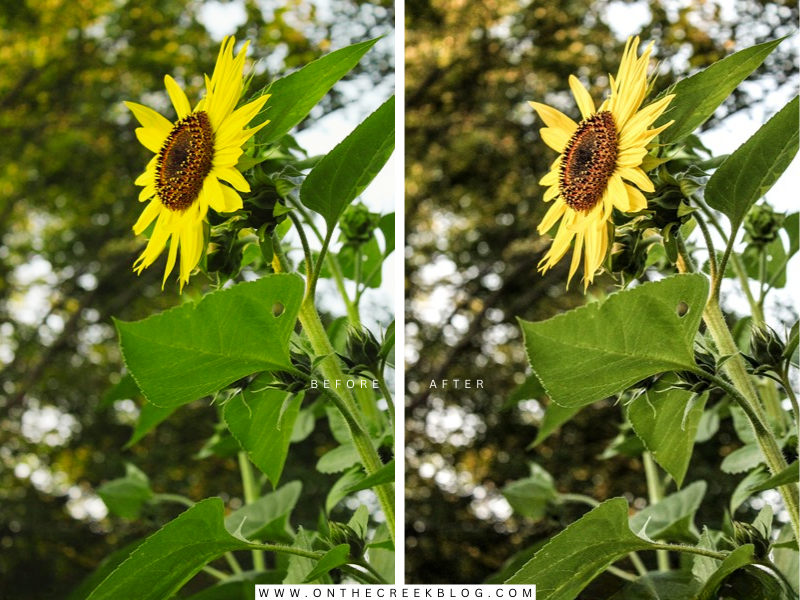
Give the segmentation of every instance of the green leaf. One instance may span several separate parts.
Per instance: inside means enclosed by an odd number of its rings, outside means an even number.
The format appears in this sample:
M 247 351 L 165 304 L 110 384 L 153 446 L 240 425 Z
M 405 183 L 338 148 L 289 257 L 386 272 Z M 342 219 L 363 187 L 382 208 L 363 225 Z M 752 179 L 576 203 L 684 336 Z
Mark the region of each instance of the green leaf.
M 620 392 L 642 379 L 661 372 L 695 368 L 693 344 L 708 293 L 708 282 L 703 274 L 675 276 L 614 294 L 602 303 L 594 303 L 544 321 L 533 323 L 520 320 L 531 365 L 553 401 L 565 407 L 580 407 Z
M 697 554 L 693 556 L 692 574 L 699 582 L 704 583 L 715 573 L 719 565 L 720 561 L 711 557 Z M 696 547 L 706 550 L 713 551 L 717 551 L 716 537 L 705 525 Z
M 224 505 L 220 498 L 209 498 L 197 504 L 163 527 L 132 552 L 129 558 L 94 590 L 88 600 L 114 600 L 130 597 L 134 590 L 137 600 L 162 600 L 170 597 L 206 565 L 210 561 L 230 551 L 258 548 L 258 546 L 233 536 L 225 528 L 223 519 Z
M 295 325 L 304 289 L 303 278 L 293 274 L 273 274 L 253 282 L 245 283 L 207 295 L 198 304 L 187 304 L 138 322 L 116 322 L 126 364 L 149 401 L 160 407 L 175 407 L 213 393 L 244 376 L 260 371 L 291 368 L 288 353 L 289 340 Z M 273 314 L 275 308 L 282 310 L 278 317 Z
M 395 138 L 394 123 L 394 95 L 353 131 L 348 137 L 325 156 L 309 174 L 304 181 L 300 191 L 301 201 L 306 207 L 322 215 L 331 231 L 341 215 L 347 207 L 369 184 L 384 166 L 394 149 Z
M 393 458 L 392 460 L 385 464 L 376 472 L 364 478 L 355 484 L 350 486 L 346 491 L 349 493 L 375 487 L 382 484 L 394 483 L 395 479 L 395 462 Z
M 80 585 L 72 590 L 66 600 L 86 600 L 94 589 L 123 563 L 137 547 L 145 541 L 144 539 L 139 539 L 106 556 L 95 570 L 80 583 Z
M 121 380 L 110 388 L 103 396 L 97 407 L 100 410 L 110 407 L 115 402 L 119 400 L 134 399 L 141 397 L 142 395 L 132 376 L 128 373 L 123 376 Z
M 355 446 L 351 443 L 345 443 L 329 451 L 321 457 L 317 463 L 316 468 L 320 473 L 329 474 L 343 471 L 360 462 L 360 457 Z
M 514 482 L 502 488 L 502 493 L 513 509 L 519 514 L 535 520 L 541 519 L 546 515 L 548 507 L 556 501 L 558 497 L 552 476 L 542 467 L 535 463 L 530 464 L 531 473 L 529 477 Z
M 717 570 L 709 577 L 699 595 L 697 600 L 716 600 L 717 596 L 717 591 L 725 579 L 735 571 L 753 562 L 754 558 L 753 554 L 754 548 L 752 544 L 748 544 L 740 547 L 731 552 L 725 560 L 721 562 Z
M 776 488 L 783 485 L 796 484 L 800 478 L 800 464 L 796 459 L 782 471 L 760 483 L 752 485 L 748 489 L 749 492 L 754 493 Z
M 655 540 L 682 541 L 694 543 L 700 538 L 693 524 L 694 516 L 701 504 L 707 488 L 705 481 L 696 481 L 679 491 L 664 498 L 656 504 L 651 504 L 635 515 L 630 518 L 630 527 L 633 531 L 640 532 L 644 527 L 644 534 L 649 538 Z
M 650 572 L 634 581 L 628 583 L 609 599 L 611 600 L 695 600 L 697 591 L 697 582 L 689 571 L 674 571 L 670 572 Z
M 359 466 L 354 466 L 349 469 L 333 484 L 328 493 L 325 504 L 325 512 L 328 516 L 338 503 L 350 494 L 349 489 L 352 486 L 357 484 L 363 477 L 363 469 Z
M 706 185 L 705 198 L 709 206 L 725 214 L 730 220 L 733 232 L 737 231 L 744 217 L 754 203 L 766 194 L 788 166 L 797 152 L 800 124 L 798 113 L 798 97 L 796 97 L 768 121 L 748 140 L 731 154 L 713 174 Z
M 333 569 L 340 567 L 348 563 L 350 550 L 349 544 L 340 544 L 330 550 L 318 561 L 316 565 L 306 577 L 304 583 L 310 583 L 326 574 Z
M 372 237 L 369 241 L 356 247 L 349 245 L 342 247 L 337 255 L 343 276 L 354 282 L 356 278 L 356 261 L 360 260 L 360 283 L 365 284 L 372 289 L 380 287 L 382 278 L 381 267 L 384 257 L 380 249 L 376 238 Z
M 298 481 L 293 481 L 272 492 L 265 495 L 235 511 L 225 518 L 225 526 L 229 532 L 234 533 L 239 531 L 246 539 L 288 542 L 293 541 L 293 535 L 289 535 L 287 531 L 289 516 L 299 500 L 303 485 Z
M 281 412 L 288 392 L 264 387 L 266 382 L 272 380 L 269 375 L 260 375 L 241 394 L 237 394 L 226 403 L 223 414 L 226 424 L 250 459 L 269 479 L 274 486 L 278 484 L 288 453 L 295 424 L 302 401 L 302 393 L 292 397 L 287 407 Z
M 382 216 L 378 226 L 384 236 L 385 241 L 384 256 L 388 256 L 395 250 L 395 213 L 393 212 Z
M 734 474 L 752 470 L 759 465 L 765 463 L 765 459 L 759 446 L 753 443 L 741 447 L 727 455 L 723 460 L 720 466 L 721 470 L 726 473 Z
M 149 485 L 149 480 L 146 474 L 130 463 L 126 463 L 126 475 L 122 478 L 116 479 L 104 484 L 97 489 L 98 494 L 111 512 L 127 519 L 134 519 L 138 518 L 144 505 L 152 499 L 153 495 Z
M 665 144 L 676 142 L 690 134 L 712 116 L 716 109 L 744 79 L 760 66 L 765 59 L 785 37 L 742 50 L 689 77 L 683 79 L 659 95 L 676 94 L 667 111 L 656 121 L 655 126 L 660 126 L 671 120 L 676 121 L 658 136 L 660 143 Z
M 292 584 L 300 584 L 306 582 L 306 576 L 313 570 L 317 563 L 317 560 L 292 554 L 289 558 L 289 563 L 286 578 L 281 582 L 285 585 Z M 307 551 L 313 551 L 313 544 L 316 537 L 315 533 L 305 531 L 301 529 L 291 547 Z
M 230 576 L 224 581 L 203 590 L 186 598 L 186 600 L 252 600 L 255 585 L 280 584 L 285 576 L 285 572 L 279 571 L 268 571 L 262 572 L 246 571 L 238 575 Z
M 127 449 L 133 446 L 147 434 L 168 418 L 176 411 L 178 407 L 158 407 L 149 402 L 145 402 L 141 409 L 139 416 L 130 439 L 122 449 Z
M 628 503 L 622 498 L 615 498 L 602 503 L 557 535 L 514 575 L 504 583 L 509 584 L 537 584 L 537 600 L 574 600 L 584 587 L 611 564 L 630 552 L 652 548 L 651 543 L 636 536 L 628 527 Z
M 250 123 L 251 128 L 269 118 L 270 123 L 255 136 L 258 144 L 268 144 L 283 136 L 304 119 L 312 109 L 340 79 L 356 66 L 361 59 L 380 38 L 376 38 L 337 50 L 310 63 L 301 69 L 275 81 L 263 91 L 272 95 L 263 109 Z
M 389 584 L 394 583 L 395 573 L 395 554 L 388 528 L 385 523 L 379 526 L 369 546 L 369 563 Z
M 369 519 L 369 510 L 367 506 L 363 504 L 360 504 L 347 524 L 361 539 L 366 539 Z
M 773 545 L 773 562 L 782 572 L 787 578 L 793 589 L 796 595 L 800 590 L 800 568 L 798 568 L 800 561 L 800 555 L 797 548 L 797 540 L 795 540 L 790 524 L 786 524 L 780 531 L 776 544 Z M 784 547 L 784 544 L 794 542 L 794 548 Z
M 732 515 L 736 513 L 736 511 L 752 494 L 748 489 L 768 479 L 768 475 L 764 470 L 762 466 L 750 472 L 739 484 L 738 484 L 730 498 L 729 510 Z
M 535 375 L 529 375 L 524 382 L 517 386 L 511 393 L 502 406 L 502 410 L 511 408 L 523 401 L 532 400 L 540 400 L 545 394 L 545 390 Z
M 644 395 L 640 396 L 628 406 L 628 415 L 634 430 L 655 459 L 675 480 L 679 488 L 686 474 L 693 450 L 698 426 L 709 394 L 703 394 L 687 409 L 688 404 L 695 394 L 682 389 L 668 388 L 669 382 L 661 380 Z

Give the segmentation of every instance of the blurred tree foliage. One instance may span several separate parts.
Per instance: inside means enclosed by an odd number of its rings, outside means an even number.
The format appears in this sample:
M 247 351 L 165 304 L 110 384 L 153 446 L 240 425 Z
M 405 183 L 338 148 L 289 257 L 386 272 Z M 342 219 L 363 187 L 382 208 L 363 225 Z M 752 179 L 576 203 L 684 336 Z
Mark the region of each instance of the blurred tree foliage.
M 614 35 L 611 24 L 630 29 L 631 12 L 615 11 L 622 19 L 614 24 L 610 5 L 646 15 L 641 39 L 657 41 L 654 54 L 662 62 L 656 91 L 738 49 L 794 32 L 798 17 L 796 1 L 736 0 L 733 20 L 713 1 L 680 2 L 664 0 L 607 3 L 578 0 L 555 2 L 409 0 L 406 6 L 406 394 L 406 570 L 408 583 L 477 583 L 496 572 L 511 555 L 557 532 L 585 512 L 585 507 L 572 504 L 536 523 L 510 515 L 498 489 L 528 474 L 527 458 L 536 461 L 554 475 L 559 491 L 585 494 L 601 500 L 636 490 L 629 500 L 641 506 L 646 493 L 642 463 L 621 453 L 609 461 L 600 460 L 622 422 L 620 407 L 608 400 L 585 410 L 534 451 L 527 451 L 542 417 L 540 405 L 528 402 L 511 409 L 502 408 L 516 386 L 524 382 L 527 365 L 516 317 L 537 321 L 584 302 L 578 282 L 564 292 L 568 260 L 542 277 L 535 268 L 551 241 L 535 232 L 545 207 L 538 182 L 556 156 L 539 139 L 529 99 L 556 106 L 574 118 L 580 118 L 567 84 L 570 73 L 579 76 L 598 100 L 608 87 L 607 73 L 615 73 L 625 42 Z M 779 47 L 747 85 L 730 97 L 707 127 L 782 88 L 797 86 L 796 46 L 789 42 Z M 705 504 L 707 522 L 721 523 L 720 497 L 727 497 L 738 478 L 718 474 L 719 459 L 736 447 L 725 423 L 714 443 L 699 447 L 708 454 L 692 459 L 693 477 L 711 481 Z M 620 580 L 603 575 L 581 597 L 608 597 Z M 483 389 L 463 389 L 464 379 L 483 379 Z M 595 282 L 613 289 L 610 277 Z
M 201 498 L 218 493 L 241 494 L 235 455 L 227 461 L 196 461 L 192 458 L 214 432 L 215 408 L 206 400 L 190 405 L 132 449 L 124 450 L 137 409 L 130 400 L 103 405 L 100 398 L 120 376 L 122 365 L 111 317 L 133 321 L 181 301 L 173 281 L 161 293 L 159 267 L 135 276 L 131 267 L 143 244 L 130 232 L 140 209 L 133 181 L 145 167 L 146 153 L 134 136 L 135 123 L 121 101 L 136 100 L 172 114 L 162 81 L 165 73 L 177 77 L 194 103 L 203 84 L 202 74 L 211 72 L 219 48 L 202 23 L 206 3 L 177 0 L 27 0 L 0 4 L 0 345 L 0 598 L 63 598 L 100 560 L 129 540 L 153 531 L 184 508 L 167 504 L 136 523 L 92 518 L 86 508 L 101 502 L 92 492 L 104 481 L 124 475 L 124 461 L 131 461 L 150 476 L 154 490 Z M 391 32 L 394 18 L 391 1 L 333 0 L 325 4 L 325 15 L 311 3 L 292 0 L 282 3 L 246 0 L 246 21 L 234 34 L 251 39 L 258 87 L 334 49 Z M 350 76 L 351 87 L 393 84 L 393 46 L 389 43 L 377 46 Z M 304 468 L 334 442 L 320 431 L 309 455 L 287 465 L 286 478 L 308 479 L 305 492 L 324 494 L 331 483 L 304 477 Z M 358 93 L 345 86 L 327 97 L 317 118 L 357 100 Z M 302 514 L 303 518 L 315 524 L 317 514 Z M 191 286 L 204 285 L 200 277 Z

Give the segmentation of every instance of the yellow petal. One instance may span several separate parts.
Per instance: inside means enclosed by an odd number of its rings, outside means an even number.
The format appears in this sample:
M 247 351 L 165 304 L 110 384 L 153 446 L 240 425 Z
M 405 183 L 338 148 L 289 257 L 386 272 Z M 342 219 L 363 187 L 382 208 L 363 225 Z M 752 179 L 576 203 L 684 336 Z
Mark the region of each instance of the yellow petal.
M 183 119 L 191 113 L 191 108 L 187 97 L 184 92 L 177 83 L 171 76 L 166 75 L 164 81 L 169 96 L 176 111 L 179 120 Z
M 545 192 L 543 196 L 543 202 L 549 202 L 558 196 L 559 190 L 558 186 L 550 186 Z
M 166 139 L 167 135 L 162 135 L 157 129 L 140 127 L 135 130 L 136 135 L 142 145 L 152 152 L 157 153 L 160 151 Z
M 209 206 L 218 212 L 225 212 L 226 206 L 222 188 L 216 176 L 209 174 L 204 183 L 202 191 Z
M 541 138 L 547 145 L 556 151 L 562 153 L 570 139 L 571 135 L 566 132 L 566 130 L 559 128 L 544 128 L 540 130 Z
M 647 208 L 647 201 L 641 191 L 635 187 L 625 184 L 625 187 L 628 194 L 630 207 L 628 212 L 635 213 Z
M 561 219 L 564 214 L 567 207 L 566 203 L 561 199 L 557 199 L 549 209 L 542 220 L 538 225 L 537 229 L 540 234 L 545 234 Z
M 158 198 L 154 198 L 145 208 L 136 222 L 133 227 L 134 233 L 137 235 L 141 234 L 160 213 L 163 207 L 163 206 Z
M 210 175 L 229 183 L 237 190 L 243 192 L 249 192 L 250 188 L 249 184 L 238 170 L 234 168 L 224 168 L 222 169 L 212 168 Z
M 622 178 L 635 184 L 642 190 L 648 192 L 654 192 L 655 190 L 653 183 L 639 167 L 632 168 L 626 168 L 618 169 L 618 173 Z
M 577 128 L 577 124 L 570 118 L 558 110 L 549 106 L 535 102 L 528 102 L 537 112 L 540 117 L 545 123 L 547 127 L 564 130 L 569 138 Z
M 243 203 L 241 196 L 236 191 L 230 187 L 225 185 L 220 185 L 225 199 L 225 209 L 221 212 L 231 212 L 242 209 Z
M 569 80 L 570 87 L 580 110 L 583 118 L 587 118 L 595 113 L 595 108 L 594 103 L 589 93 L 577 77 L 570 75 Z
M 608 185 L 608 193 L 614 206 L 624 212 L 630 211 L 628 195 L 621 177 L 617 174 L 613 174 L 609 180 Z
M 134 102 L 123 102 L 133 113 L 135 117 L 144 128 L 154 130 L 157 134 L 162 135 L 162 142 L 171 131 L 174 125 L 159 113 L 148 107 Z

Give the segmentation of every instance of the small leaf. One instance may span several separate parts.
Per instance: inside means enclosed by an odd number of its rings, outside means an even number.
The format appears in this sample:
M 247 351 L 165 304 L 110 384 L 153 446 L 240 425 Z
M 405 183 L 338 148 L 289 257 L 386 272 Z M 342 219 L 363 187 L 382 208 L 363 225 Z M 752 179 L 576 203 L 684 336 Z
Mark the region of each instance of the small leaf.
M 770 477 L 763 482 L 751 485 L 748 489 L 749 492 L 754 493 L 772 489 L 784 485 L 796 484 L 800 478 L 800 464 L 796 459 L 781 472 Z
M 289 563 L 286 576 L 282 583 L 285 585 L 292 584 L 301 584 L 305 582 L 307 574 L 311 572 L 317 564 L 317 560 L 293 554 L 289 556 Z M 309 551 L 313 551 L 313 544 L 317 534 L 305 531 L 301 528 L 292 545 L 293 548 Z
M 682 541 L 695 543 L 699 536 L 693 524 L 694 516 L 701 504 L 707 488 L 705 481 L 696 481 L 679 491 L 664 498 L 656 504 L 651 504 L 635 515 L 630 518 L 630 529 L 637 532 L 644 528 L 648 537 L 654 540 Z
M 257 143 L 263 145 L 273 142 L 288 132 L 305 118 L 311 110 L 340 79 L 356 66 L 361 59 L 380 38 L 376 38 L 337 50 L 310 63 L 301 69 L 273 82 L 262 92 L 272 94 L 264 109 L 249 123 L 252 128 L 268 118 L 271 122 L 256 135 Z
M 323 158 L 309 174 L 304 181 L 300 191 L 301 202 L 308 208 L 315 211 L 323 216 L 330 231 L 335 226 L 339 218 L 347 207 L 369 184 L 384 166 L 394 149 L 395 138 L 394 123 L 394 95 L 353 131 L 350 135 Z
M 395 213 L 393 212 L 382 216 L 378 226 L 384 236 L 385 241 L 384 256 L 388 256 L 395 250 Z
M 732 153 L 713 174 L 706 185 L 705 198 L 709 206 L 725 214 L 730 220 L 733 232 L 737 231 L 744 217 L 756 201 L 764 196 L 787 168 L 797 152 L 800 124 L 798 97 L 796 97 L 768 121 L 749 139 Z
M 558 497 L 552 476 L 543 468 L 535 463 L 531 463 L 531 476 L 514 482 L 504 487 L 501 492 L 513 509 L 519 514 L 538 521 L 546 515 L 548 507 L 556 501 Z
M 175 407 L 208 395 L 245 376 L 260 371 L 291 368 L 288 350 L 290 336 L 294 329 L 304 290 L 303 279 L 296 274 L 272 274 L 253 282 L 243 283 L 208 295 L 195 305 L 187 304 L 137 322 L 116 321 L 121 346 L 127 366 L 149 401 L 160 407 Z M 273 313 L 276 307 L 282 311 L 277 317 Z
M 675 276 L 614 294 L 602 303 L 594 303 L 544 321 L 535 323 L 520 321 L 531 365 L 553 400 L 564 407 L 579 407 L 620 392 L 647 377 L 662 372 L 695 368 L 693 344 L 708 294 L 708 282 L 703 274 Z
M 363 471 L 360 466 L 354 466 L 349 469 L 333 484 L 328 493 L 325 504 L 325 512 L 328 516 L 339 502 L 350 494 L 349 489 L 352 486 L 357 484 L 363 477 Z
M 272 541 L 291 542 L 293 537 L 287 534 L 287 529 L 289 516 L 299 500 L 303 485 L 298 481 L 293 481 L 245 506 L 233 512 L 225 518 L 225 526 L 229 532 L 234 533 L 238 531 L 247 539 Z
M 682 389 L 668 388 L 669 380 L 662 379 L 644 395 L 637 398 L 628 407 L 628 415 L 634 430 L 655 459 L 676 481 L 679 488 L 682 484 L 692 455 L 698 427 L 708 395 L 703 393 L 686 411 L 690 400 L 694 397 L 693 393 Z
M 130 463 L 126 463 L 126 473 L 124 477 L 107 482 L 98 488 L 97 492 L 110 511 L 115 514 L 128 519 L 134 519 L 138 518 L 144 505 L 152 499 L 153 495 L 149 485 L 149 480 L 146 474 Z
M 769 477 L 762 466 L 750 472 L 739 484 L 738 484 L 730 498 L 729 510 L 732 515 L 736 513 L 736 511 L 752 494 L 749 490 L 749 488 L 762 482 Z
M 320 473 L 329 474 L 343 471 L 360 462 L 360 458 L 358 452 L 352 443 L 347 443 L 339 446 L 329 451 L 320 458 L 317 463 L 316 468 Z
M 687 78 L 681 80 L 660 95 L 672 94 L 676 95 L 667 111 L 656 121 L 655 126 L 660 126 L 671 120 L 676 121 L 659 136 L 660 143 L 664 144 L 676 142 L 690 134 L 712 116 L 716 109 L 744 79 L 760 66 L 765 59 L 785 38 L 779 38 L 740 51 Z
M 348 544 L 340 544 L 330 550 L 318 561 L 316 565 L 306 577 L 303 583 L 310 583 L 326 574 L 333 569 L 340 567 L 348 563 L 349 559 L 350 548 Z
M 545 396 L 545 391 L 543 387 L 536 376 L 532 374 L 527 377 L 526 380 L 515 388 L 503 404 L 502 408 L 503 410 L 511 408 L 523 401 L 530 400 L 538 400 Z
M 377 471 L 361 480 L 357 483 L 349 487 L 346 491 L 350 493 L 357 491 L 368 489 L 384 484 L 390 484 L 395 482 L 395 463 L 394 459 L 385 464 Z
M 757 444 L 747 444 L 732 452 L 724 458 L 720 466 L 721 470 L 726 473 L 734 474 L 752 470 L 759 465 L 765 463 L 765 459 L 761 450 Z
M 282 413 L 284 401 L 290 396 L 287 392 L 270 388 L 264 388 L 265 382 L 271 381 L 270 375 L 261 375 L 252 382 L 249 387 L 229 400 L 225 405 L 223 415 L 228 428 L 252 461 L 269 479 L 273 485 L 277 485 L 280 479 L 292 439 L 294 427 L 302 401 L 303 394 L 291 395 L 288 406 Z
M 149 402 L 145 402 L 141 408 L 139 416 L 130 439 L 122 449 L 127 449 L 133 446 L 147 434 L 172 415 L 176 411 L 178 407 L 171 407 L 165 408 L 156 406 Z
M 637 536 L 628 527 L 628 503 L 622 498 L 615 498 L 602 503 L 557 535 L 514 575 L 504 583 L 509 584 L 536 584 L 538 600 L 574 600 L 582 589 L 611 564 L 630 552 L 649 549 L 653 545 Z
M 171 597 L 176 592 L 208 563 L 226 552 L 258 548 L 257 544 L 250 544 L 235 537 L 226 530 L 223 520 L 224 504 L 219 498 L 209 498 L 197 504 L 163 527 L 132 552 L 129 558 L 95 589 L 88 600 L 116 600 L 130 597 L 134 590 L 137 600 L 161 600 Z
M 142 394 L 129 372 L 123 376 L 121 380 L 110 388 L 103 396 L 96 409 L 101 410 L 109 407 L 115 402 L 119 400 L 134 399 L 142 397 Z

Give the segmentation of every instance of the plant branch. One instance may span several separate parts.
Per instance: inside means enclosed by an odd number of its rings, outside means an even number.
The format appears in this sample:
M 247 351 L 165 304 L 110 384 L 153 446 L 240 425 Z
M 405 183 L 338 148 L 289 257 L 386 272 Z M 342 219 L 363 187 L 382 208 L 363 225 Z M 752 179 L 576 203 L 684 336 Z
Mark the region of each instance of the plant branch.
M 307 282 L 307 290 L 311 285 L 311 275 L 314 271 L 314 266 L 310 249 L 304 228 L 301 221 L 293 211 L 289 211 L 288 214 L 294 224 L 300 238 L 304 252 L 305 258 L 306 272 L 309 276 Z
M 238 452 L 238 459 L 241 475 L 246 506 L 252 504 L 258 499 L 260 495 L 257 482 L 256 482 L 252 466 L 249 459 L 244 451 Z M 255 571 L 262 571 L 266 570 L 266 564 L 264 558 L 263 552 L 259 550 L 252 550 L 253 566 Z
M 646 451 L 642 455 L 647 485 L 649 501 L 652 506 L 656 505 L 663 499 L 664 491 L 660 480 L 655 462 L 650 452 Z M 668 552 L 661 550 L 657 550 L 656 553 L 658 568 L 660 572 L 668 572 L 670 569 Z

